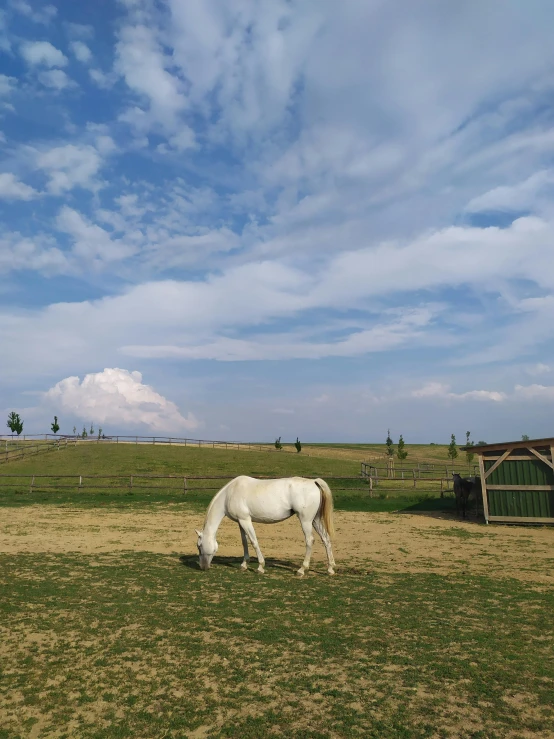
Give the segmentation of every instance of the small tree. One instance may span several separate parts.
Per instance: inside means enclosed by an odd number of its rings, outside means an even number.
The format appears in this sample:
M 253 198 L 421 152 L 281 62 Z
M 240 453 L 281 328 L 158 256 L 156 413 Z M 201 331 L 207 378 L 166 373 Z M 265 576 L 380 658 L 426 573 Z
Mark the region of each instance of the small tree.
M 390 430 L 388 430 L 388 433 L 386 441 L 386 452 L 389 458 L 392 458 L 394 455 L 394 447 L 392 439 L 390 436 Z
M 452 434 L 450 444 L 449 444 L 447 453 L 449 458 L 453 461 L 458 455 L 458 450 L 456 444 L 456 439 L 454 434 Z
M 95 435 L 94 434 L 94 428 L 92 422 L 91 424 L 89 434 L 91 436 Z
M 55 434 L 59 431 L 60 427 L 58 423 L 58 417 L 56 416 L 54 416 L 54 421 L 51 425 L 51 429 L 54 434 Z
M 281 437 L 278 437 L 275 441 L 275 447 L 277 450 L 281 450 L 282 448 Z
M 73 435 L 75 436 L 77 432 L 77 429 L 75 425 L 73 428 Z
M 88 434 L 85 426 L 83 426 L 83 429 L 81 435 L 82 438 L 87 438 L 88 436 Z
M 400 435 L 397 448 L 396 454 L 399 460 L 403 461 L 407 458 L 408 454 L 407 450 L 405 448 L 405 443 L 402 435 Z
M 466 449 L 466 460 L 469 466 L 473 462 L 475 455 L 470 449 Z M 466 447 L 472 447 L 474 446 L 474 442 L 470 440 L 470 431 L 466 431 Z
M 523 434 L 521 438 L 523 442 L 524 441 L 529 441 L 529 436 L 527 434 Z
M 302 446 L 300 442 L 298 436 L 295 443 L 295 447 L 297 451 L 297 453 L 300 453 L 302 448 Z
M 480 440 L 477 443 L 478 446 L 486 445 L 487 443 L 486 441 Z
M 20 417 L 18 413 L 11 411 L 8 417 L 7 424 L 10 429 L 12 433 L 16 433 L 19 437 L 23 430 L 23 422 Z
M 99 427 L 98 432 L 98 439 L 103 438 L 103 431 L 101 427 Z

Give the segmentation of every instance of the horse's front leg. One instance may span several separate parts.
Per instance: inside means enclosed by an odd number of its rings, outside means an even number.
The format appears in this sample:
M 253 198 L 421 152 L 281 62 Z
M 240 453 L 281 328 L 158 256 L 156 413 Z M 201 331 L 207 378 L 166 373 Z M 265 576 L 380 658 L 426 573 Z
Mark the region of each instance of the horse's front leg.
M 249 552 L 248 547 L 248 539 L 246 533 L 242 527 L 239 522 L 239 528 L 241 536 L 243 547 L 244 553 L 244 557 L 243 561 L 241 565 L 241 569 L 246 570 L 248 569 L 248 564 L 250 560 Z
M 239 519 L 239 524 L 246 533 L 256 552 L 259 564 L 258 568 L 258 572 L 264 573 L 264 569 L 265 561 L 259 546 L 258 543 L 255 531 L 250 518 L 246 519 Z
M 297 572 L 298 576 L 303 576 L 305 574 L 305 570 L 309 568 L 314 538 L 312 531 L 312 520 L 306 520 L 300 519 L 300 521 L 305 538 L 306 544 L 306 554 L 302 565 Z

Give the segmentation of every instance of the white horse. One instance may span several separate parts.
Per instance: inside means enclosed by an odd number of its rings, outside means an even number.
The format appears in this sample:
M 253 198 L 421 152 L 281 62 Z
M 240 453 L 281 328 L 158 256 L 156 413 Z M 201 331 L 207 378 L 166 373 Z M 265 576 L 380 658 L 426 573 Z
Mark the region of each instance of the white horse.
M 260 480 L 246 476 L 239 476 L 228 483 L 214 496 L 208 508 L 202 532 L 196 530 L 198 537 L 199 563 L 202 570 L 208 569 L 218 548 L 216 534 L 224 515 L 238 523 L 244 549 L 244 559 L 240 567 L 246 571 L 249 561 L 248 538 L 255 549 L 259 563 L 258 572 L 263 573 L 265 561 L 258 543 L 253 523 L 277 523 L 297 514 L 306 540 L 306 554 L 302 565 L 296 574 L 302 576 L 309 567 L 314 537 L 312 531 L 312 526 L 319 535 L 326 549 L 329 574 L 334 574 L 335 563 L 332 552 L 331 539 L 334 533 L 333 524 L 333 498 L 329 487 L 323 479 L 310 480 L 298 477 L 268 480 Z

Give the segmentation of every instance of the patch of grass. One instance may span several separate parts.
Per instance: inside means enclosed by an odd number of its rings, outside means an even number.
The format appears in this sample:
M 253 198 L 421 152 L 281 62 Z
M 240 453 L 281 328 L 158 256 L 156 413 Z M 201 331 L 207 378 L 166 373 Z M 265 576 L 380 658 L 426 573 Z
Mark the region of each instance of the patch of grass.
M 551 623 L 554 594 L 512 580 L 418 574 L 379 576 L 370 563 L 343 569 L 334 579 L 316 572 L 301 580 L 293 577 L 293 563 L 268 561 L 267 575 L 239 571 L 240 559 L 216 557 L 211 571 L 200 573 L 193 559 L 137 553 L 114 555 L 0 555 L 0 577 L 5 594 L 0 603 L 1 644 L 0 711 L 2 731 L 12 739 L 28 736 L 28 720 L 38 720 L 44 735 L 56 731 L 85 739 L 120 737 L 182 737 L 204 726 L 204 735 L 213 737 L 310 736 L 411 737 L 546 736 L 554 720 L 554 671 Z
M 359 477 L 360 463 L 349 459 L 218 449 L 176 446 L 91 443 L 69 446 L 58 451 L 8 464 L 0 467 L 0 475 L 27 475 L 25 479 L 0 478 L 0 507 L 39 504 L 91 506 L 116 506 L 122 508 L 172 504 L 185 505 L 194 510 L 205 509 L 214 494 L 228 480 L 240 474 L 279 477 L 299 475 L 312 478 L 348 477 L 352 479 L 329 480 L 337 509 L 359 511 L 392 511 L 418 505 L 422 509 L 451 510 L 452 502 L 446 498 L 439 503 L 431 502 L 440 492 L 437 484 L 420 482 L 417 490 L 409 480 L 402 486 L 401 481 L 381 481 L 370 498 L 368 482 Z M 121 476 L 134 474 L 133 487 L 121 488 L 121 482 L 114 479 L 93 481 L 86 475 Z M 175 480 L 146 480 L 139 475 L 175 475 Z M 193 476 L 225 476 L 224 480 L 192 480 Z M 183 477 L 187 477 L 187 494 L 183 492 Z M 78 487 L 79 475 L 83 475 L 83 488 Z M 30 486 L 32 475 L 36 475 L 32 492 Z M 50 476 L 42 485 L 40 475 Z M 63 479 L 63 475 L 71 475 L 73 479 Z M 45 484 L 56 489 L 45 490 Z

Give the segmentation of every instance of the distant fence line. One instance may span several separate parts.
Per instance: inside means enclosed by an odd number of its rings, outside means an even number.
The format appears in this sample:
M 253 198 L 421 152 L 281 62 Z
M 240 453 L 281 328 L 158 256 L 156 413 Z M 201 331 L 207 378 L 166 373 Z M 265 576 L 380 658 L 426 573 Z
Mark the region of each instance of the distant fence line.
M 396 468 L 388 466 L 384 466 L 380 467 L 373 464 L 361 462 L 361 476 L 368 479 L 372 479 L 375 485 L 384 480 L 426 479 L 429 480 L 438 480 L 441 478 L 451 479 L 453 473 L 475 475 L 479 475 L 479 468 L 477 464 L 470 465 L 461 463 L 459 464 L 420 463 L 415 467 L 404 467 Z M 444 475 L 441 473 L 444 469 Z
M 64 489 L 81 491 L 85 489 L 94 490 L 126 490 L 130 491 L 165 490 L 181 492 L 185 495 L 192 491 L 218 491 L 222 486 L 198 485 L 198 481 L 230 481 L 235 475 L 198 476 L 190 475 L 143 475 L 139 474 L 123 475 L 24 475 L 20 474 L 8 475 L 1 474 L 0 479 L 0 488 L 24 488 L 29 491 L 54 492 Z M 332 487 L 338 491 L 349 491 L 360 490 L 368 492 L 369 486 L 361 477 L 343 476 L 326 476 L 325 480 L 334 481 L 347 480 L 362 483 L 361 487 Z M 153 481 L 173 481 L 179 483 L 167 487 L 160 483 L 152 485 Z M 251 474 L 259 479 L 274 479 L 270 476 Z M 108 481 L 114 481 L 112 485 L 104 484 Z M 53 484 L 44 484 L 53 480 Z M 94 484 L 99 480 L 101 484 Z M 15 479 L 15 483 L 10 482 Z
M 282 451 L 275 448 L 274 442 L 243 442 L 197 439 L 180 437 L 158 436 L 123 435 L 91 435 L 84 437 L 77 435 L 44 433 L 40 434 L 15 436 L 9 435 L 0 435 L 0 441 L 18 441 L 22 442 L 68 440 L 77 443 L 119 443 L 176 445 L 200 447 L 205 446 L 215 448 L 237 449 L 244 448 L 262 451 Z M 289 446 L 294 447 L 292 441 Z

